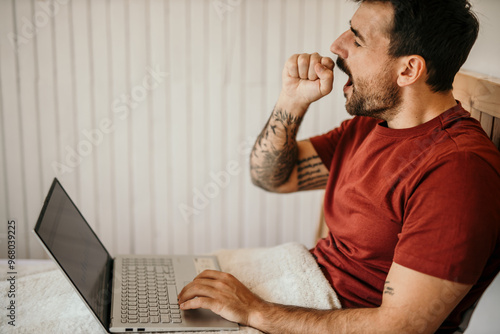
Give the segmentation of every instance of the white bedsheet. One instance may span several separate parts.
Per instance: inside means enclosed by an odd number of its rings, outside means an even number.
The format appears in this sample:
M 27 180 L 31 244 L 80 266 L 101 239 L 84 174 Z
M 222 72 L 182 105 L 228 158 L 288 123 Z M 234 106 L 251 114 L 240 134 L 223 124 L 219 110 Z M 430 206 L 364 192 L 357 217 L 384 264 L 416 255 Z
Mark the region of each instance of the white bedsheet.
M 2 333 L 86 333 L 106 333 L 84 304 L 63 275 L 52 262 L 44 261 L 22 261 L 17 264 L 16 293 L 15 301 L 16 309 L 15 327 L 8 324 L 7 307 L 10 300 L 7 296 L 10 284 L 7 280 L 7 272 L 6 261 L 2 259 L 0 288 L 1 302 L 0 327 Z M 223 250 L 214 253 L 218 258 L 223 271 L 231 273 L 257 294 L 266 300 L 278 303 L 322 309 L 341 308 L 338 298 L 307 249 L 298 243 L 289 243 L 271 248 Z M 240 333 L 261 333 L 255 329 L 240 326 Z

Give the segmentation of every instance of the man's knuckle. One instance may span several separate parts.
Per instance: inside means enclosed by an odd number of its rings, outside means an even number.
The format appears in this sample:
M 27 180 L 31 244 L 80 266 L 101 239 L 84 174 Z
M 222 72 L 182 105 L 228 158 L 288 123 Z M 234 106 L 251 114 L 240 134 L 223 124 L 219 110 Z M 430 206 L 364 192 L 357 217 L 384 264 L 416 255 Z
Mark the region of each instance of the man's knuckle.
M 288 64 L 291 64 L 296 63 L 296 62 L 300 55 L 299 54 L 295 54 L 291 56 L 287 61 Z
M 298 59 L 298 64 L 301 65 L 307 65 L 309 62 L 309 58 L 308 56 L 303 54 L 304 55 L 301 55 Z
M 228 273 L 222 273 L 222 277 L 227 280 L 235 278 L 234 277 L 232 274 Z
M 222 281 L 215 281 L 213 285 L 213 287 L 217 290 L 221 290 L 225 288 L 226 287 L 226 283 Z

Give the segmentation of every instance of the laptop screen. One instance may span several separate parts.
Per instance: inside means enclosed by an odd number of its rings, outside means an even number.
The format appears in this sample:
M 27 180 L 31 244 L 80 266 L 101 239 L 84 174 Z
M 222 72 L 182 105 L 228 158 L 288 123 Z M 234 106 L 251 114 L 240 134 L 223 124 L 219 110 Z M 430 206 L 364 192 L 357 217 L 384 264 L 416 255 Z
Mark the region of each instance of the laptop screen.
M 111 282 L 112 258 L 60 184 L 57 179 L 54 179 L 40 216 L 34 230 L 53 257 L 74 285 L 106 329 L 109 328 L 111 293 Z

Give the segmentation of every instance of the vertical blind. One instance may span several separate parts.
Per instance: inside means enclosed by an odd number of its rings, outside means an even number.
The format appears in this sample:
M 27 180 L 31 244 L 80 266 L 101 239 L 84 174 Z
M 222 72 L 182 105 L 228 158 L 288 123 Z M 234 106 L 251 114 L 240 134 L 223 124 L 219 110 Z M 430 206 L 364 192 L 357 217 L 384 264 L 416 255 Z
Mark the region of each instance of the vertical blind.
M 283 195 L 267 193 L 251 184 L 249 173 L 249 154 L 254 141 L 269 117 L 281 87 L 281 72 L 286 59 L 294 53 L 317 52 L 332 57 L 329 46 L 346 27 L 356 5 L 342 0 L 72 0 L 0 0 L 0 225 L 0 258 L 7 255 L 7 222 L 16 221 L 16 250 L 18 258 L 44 258 L 44 252 L 31 233 L 53 178 L 58 178 L 111 254 L 205 253 L 221 248 L 262 247 L 295 240 L 312 247 L 322 198 L 322 191 Z M 299 140 L 326 132 L 347 118 L 341 93 L 345 78 L 339 75 L 332 94 L 311 106 L 299 133 Z

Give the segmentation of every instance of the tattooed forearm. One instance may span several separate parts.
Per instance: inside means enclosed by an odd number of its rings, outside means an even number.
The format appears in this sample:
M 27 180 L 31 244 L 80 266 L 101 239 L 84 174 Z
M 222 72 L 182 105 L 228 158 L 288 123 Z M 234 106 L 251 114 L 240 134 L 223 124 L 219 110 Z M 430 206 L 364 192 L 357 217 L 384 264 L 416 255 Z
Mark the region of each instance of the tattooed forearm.
M 276 107 L 263 130 L 258 137 L 251 153 L 250 162 L 252 180 L 254 184 L 269 191 L 286 192 L 301 190 L 308 190 L 324 188 L 327 182 L 329 174 L 321 159 L 316 153 L 311 143 L 303 142 L 297 144 L 296 137 L 302 118 Z
M 272 114 L 266 125 L 257 139 L 251 153 L 251 171 L 252 181 L 257 185 L 265 189 L 270 190 L 274 189 L 285 183 L 288 179 L 296 163 L 298 156 L 298 149 L 296 139 L 296 134 L 303 118 L 289 114 L 286 110 L 275 109 Z

